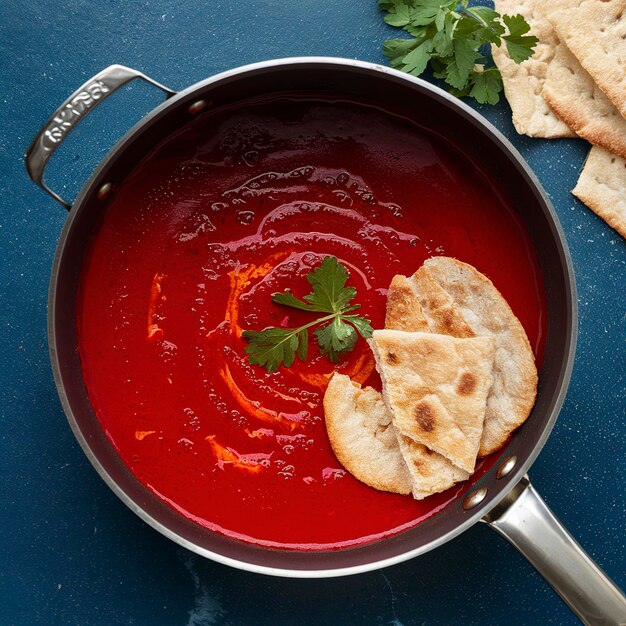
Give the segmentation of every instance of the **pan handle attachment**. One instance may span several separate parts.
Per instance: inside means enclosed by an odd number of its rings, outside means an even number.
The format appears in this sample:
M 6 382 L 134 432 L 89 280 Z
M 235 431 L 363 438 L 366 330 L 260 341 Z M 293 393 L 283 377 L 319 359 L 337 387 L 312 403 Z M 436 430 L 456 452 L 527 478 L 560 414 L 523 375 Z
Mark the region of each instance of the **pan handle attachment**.
M 620 590 L 593 561 L 562 525 L 535 490 L 526 475 L 509 495 L 482 520 L 506 538 L 538 571 L 561 597 L 584 624 L 592 626 L 626 624 L 626 598 Z
M 93 77 L 75 91 L 53 114 L 34 139 L 26 154 L 26 168 L 31 179 L 44 190 L 69 210 L 72 206 L 64 200 L 44 183 L 43 176 L 47 162 L 69 132 L 99 103 L 123 85 L 136 78 L 140 78 L 164 91 L 167 99 L 176 93 L 138 71 L 121 65 L 111 65 Z

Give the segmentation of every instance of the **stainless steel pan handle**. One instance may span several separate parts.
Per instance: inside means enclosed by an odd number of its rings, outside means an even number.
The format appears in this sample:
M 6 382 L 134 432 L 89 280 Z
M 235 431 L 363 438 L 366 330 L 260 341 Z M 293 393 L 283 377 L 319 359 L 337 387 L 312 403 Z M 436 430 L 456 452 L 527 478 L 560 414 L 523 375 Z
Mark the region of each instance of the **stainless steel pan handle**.
M 503 536 L 522 553 L 569 606 L 584 624 L 596 626 L 603 625 L 626 625 L 626 598 L 620 590 L 593 561 L 562 525 L 530 483 L 526 476 L 500 504 L 491 511 L 483 520 Z
M 168 98 L 176 93 L 138 71 L 121 65 L 111 65 L 90 79 L 73 93 L 53 114 L 34 139 L 26 154 L 26 167 L 32 180 L 69 210 L 72 206 L 44 184 L 43 177 L 46 164 L 54 152 L 71 130 L 100 102 L 126 83 L 136 78 L 140 78 L 164 91 Z

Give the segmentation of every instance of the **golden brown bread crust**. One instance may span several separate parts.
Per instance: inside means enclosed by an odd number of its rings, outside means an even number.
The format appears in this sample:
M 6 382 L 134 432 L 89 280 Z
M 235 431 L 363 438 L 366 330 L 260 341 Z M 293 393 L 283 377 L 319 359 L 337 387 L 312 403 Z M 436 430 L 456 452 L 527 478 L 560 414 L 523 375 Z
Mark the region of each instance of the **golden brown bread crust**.
M 412 481 L 412 494 L 415 499 L 423 499 L 431 495 L 445 491 L 457 483 L 469 479 L 469 473 L 457 467 L 447 459 L 426 447 L 403 435 L 397 433 L 400 450 L 407 465 Z
M 411 493 L 417 500 L 442 491 L 469 477 L 469 473 L 462 471 L 445 458 L 410 440 L 399 438 L 381 394 L 369 387 L 362 388 L 344 375 L 335 373 L 331 379 L 324 398 L 324 406 L 328 436 L 337 459 L 357 479 L 376 489 L 405 495 Z
M 423 266 L 418 269 L 409 280 L 415 285 L 415 290 L 423 315 L 427 318 L 431 332 L 461 338 L 475 337 L 475 333 L 459 311 L 452 298 L 436 281 L 431 278 Z

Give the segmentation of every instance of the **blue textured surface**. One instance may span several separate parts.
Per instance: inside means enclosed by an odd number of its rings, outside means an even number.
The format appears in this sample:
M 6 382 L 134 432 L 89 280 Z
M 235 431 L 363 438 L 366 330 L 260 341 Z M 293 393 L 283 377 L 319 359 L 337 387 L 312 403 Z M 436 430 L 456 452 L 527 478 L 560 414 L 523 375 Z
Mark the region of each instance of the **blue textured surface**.
M 32 137 L 51 112 L 76 86 L 114 61 L 134 67 L 177 90 L 219 71 L 258 60 L 297 55 L 331 55 L 383 62 L 379 44 L 394 31 L 383 23 L 373 0 L 98 0 L 33 0 L 0 2 L 0 251 L 1 328 L 5 348 L 0 354 L 2 420 L 0 427 L 0 624 L 148 624 L 433 624 L 573 624 L 577 621 L 521 556 L 487 528 L 478 526 L 441 548 L 415 560 L 380 572 L 326 581 L 272 579 L 237 571 L 199 558 L 163 538 L 128 511 L 93 471 L 71 434 L 57 398 L 48 361 L 46 333 L 46 291 L 54 250 L 66 213 L 27 179 L 22 156 Z M 587 148 L 581 140 L 544 141 L 518 137 L 511 127 L 507 105 L 482 111 L 513 140 L 537 173 L 556 206 L 573 255 L 580 297 L 580 335 L 573 377 L 565 406 L 549 441 L 531 473 L 536 486 L 569 529 L 617 582 L 624 586 L 624 536 L 626 372 L 626 242 L 570 195 Z M 134 85 L 109 100 L 74 132 L 53 162 L 48 178 L 54 188 L 71 199 L 96 163 L 129 125 L 162 98 L 151 87 Z

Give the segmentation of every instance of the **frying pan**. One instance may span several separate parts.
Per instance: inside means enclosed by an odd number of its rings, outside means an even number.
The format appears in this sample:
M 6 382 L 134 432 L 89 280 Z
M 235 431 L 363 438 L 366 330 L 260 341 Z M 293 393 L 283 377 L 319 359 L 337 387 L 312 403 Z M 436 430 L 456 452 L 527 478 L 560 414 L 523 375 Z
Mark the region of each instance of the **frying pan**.
M 311 57 L 275 60 L 238 68 L 207 79 L 177 93 L 134 70 L 120 65 L 110 66 L 85 83 L 59 107 L 37 135 L 25 158 L 30 178 L 71 211 L 60 238 L 52 271 L 49 295 L 49 346 L 57 389 L 71 428 L 85 453 L 105 482 L 132 511 L 161 533 L 194 552 L 224 564 L 263 574 L 297 577 L 328 577 L 364 572 L 398 563 L 436 548 L 481 520 L 507 538 L 539 571 L 585 624 L 626 624 L 626 598 L 571 537 L 531 485 L 526 473 L 547 439 L 563 402 L 572 369 L 577 327 L 576 289 L 571 260 L 555 211 L 528 165 L 502 134 L 465 104 L 429 83 L 385 67 L 353 60 Z M 144 488 L 118 456 L 101 427 L 88 398 L 77 350 L 76 305 L 80 272 L 87 245 L 115 191 L 135 164 L 167 136 L 207 109 L 253 97 L 286 91 L 366 97 L 383 108 L 400 103 L 468 151 L 474 151 L 484 168 L 492 171 L 512 199 L 513 207 L 525 223 L 534 244 L 546 287 L 547 335 L 536 405 L 526 424 L 513 436 L 496 463 L 443 511 L 414 528 L 381 541 L 337 551 L 303 552 L 280 550 L 248 544 L 217 534 L 183 517 Z M 132 128 L 107 155 L 71 205 L 44 184 L 43 176 L 46 163 L 71 129 L 101 101 L 125 83 L 140 78 L 163 90 L 167 99 Z

